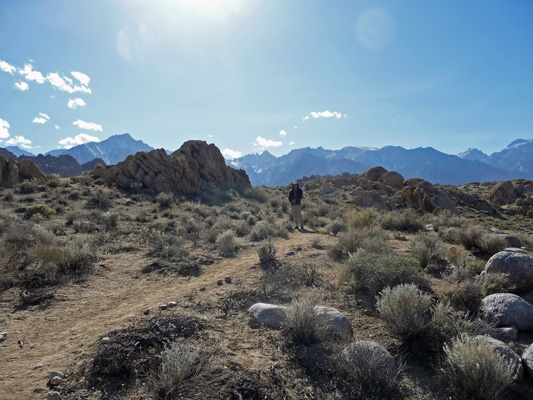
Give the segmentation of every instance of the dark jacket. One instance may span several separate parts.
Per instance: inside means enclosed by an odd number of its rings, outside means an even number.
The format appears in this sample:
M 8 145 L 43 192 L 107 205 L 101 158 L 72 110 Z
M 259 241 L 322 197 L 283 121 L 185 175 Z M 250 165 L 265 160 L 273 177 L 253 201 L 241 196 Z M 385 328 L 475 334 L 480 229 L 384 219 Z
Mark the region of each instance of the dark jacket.
M 303 197 L 303 193 L 302 189 L 298 188 L 295 196 L 294 189 L 291 189 L 288 196 L 289 200 L 291 203 L 291 205 L 296 204 L 296 205 L 300 205 Z M 296 199 L 296 202 L 294 203 L 293 204 L 292 200 Z

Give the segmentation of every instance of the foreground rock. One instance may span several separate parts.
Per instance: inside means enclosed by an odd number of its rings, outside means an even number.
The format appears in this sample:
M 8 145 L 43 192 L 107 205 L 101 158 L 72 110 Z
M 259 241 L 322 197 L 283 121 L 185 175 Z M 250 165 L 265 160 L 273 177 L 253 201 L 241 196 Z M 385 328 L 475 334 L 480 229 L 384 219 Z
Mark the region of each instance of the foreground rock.
M 533 379 L 533 344 L 531 344 L 526 350 L 523 354 L 522 357 L 523 363 L 527 374 L 528 374 L 529 378 Z
M 514 326 L 520 331 L 533 331 L 533 306 L 515 294 L 509 293 L 498 293 L 487 296 L 482 300 L 481 311 L 489 321 L 494 323 L 500 327 L 507 327 Z
M 42 173 L 37 165 L 32 160 L 23 160 L 19 162 L 13 159 L 6 159 L 8 158 L 0 154 L 0 186 L 5 187 L 12 187 L 18 183 L 28 179 L 46 180 L 46 176 Z
M 533 290 L 533 258 L 526 251 L 516 248 L 508 248 L 493 255 L 486 264 L 484 272 L 487 273 L 504 273 L 508 274 L 508 281 L 513 287 L 512 291 L 518 293 Z
M 249 308 L 248 311 L 252 318 L 252 322 L 253 324 L 266 326 L 275 329 L 281 329 L 285 320 L 287 307 L 283 306 L 264 303 L 256 303 Z M 316 313 L 325 317 L 328 325 L 334 333 L 344 338 L 352 335 L 352 330 L 350 322 L 341 312 L 334 308 L 321 306 L 316 306 L 315 311 Z
M 484 341 L 490 345 L 494 351 L 498 353 L 504 358 L 506 362 L 510 363 L 513 369 L 513 371 L 516 377 L 515 380 L 520 381 L 523 377 L 523 369 L 522 360 L 508 345 L 501 341 L 488 336 L 477 336 L 476 338 Z
M 169 155 L 162 149 L 155 150 L 148 152 L 140 152 L 113 166 L 103 166 L 94 170 L 93 174 L 104 179 L 108 184 L 116 184 L 121 187 L 127 189 L 139 186 L 146 189 L 151 189 L 157 192 L 170 192 L 182 194 L 188 194 L 221 189 L 235 188 L 240 191 L 251 186 L 245 170 L 237 170 L 227 166 L 219 149 L 213 144 L 208 144 L 204 141 L 188 141 L 183 144 L 180 149 Z
M 347 363 L 355 368 L 364 368 L 366 367 L 379 369 L 380 373 L 386 376 L 390 379 L 394 379 L 398 372 L 396 362 L 389 352 L 382 346 L 377 343 L 370 341 L 358 341 L 352 343 L 344 349 L 342 354 Z

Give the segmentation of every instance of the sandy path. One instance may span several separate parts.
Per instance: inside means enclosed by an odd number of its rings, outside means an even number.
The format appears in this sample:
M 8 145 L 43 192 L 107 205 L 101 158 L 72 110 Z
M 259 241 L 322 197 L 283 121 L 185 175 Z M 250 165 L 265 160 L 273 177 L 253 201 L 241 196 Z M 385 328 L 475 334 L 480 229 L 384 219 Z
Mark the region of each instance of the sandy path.
M 222 260 L 212 265 L 204 266 L 201 276 L 192 278 L 172 277 L 151 279 L 141 275 L 139 270 L 150 262 L 143 255 L 132 253 L 112 255 L 100 264 L 99 273 L 81 284 L 70 284 L 60 288 L 55 295 L 60 301 L 54 301 L 51 306 L 43 310 L 33 306 L 25 310 L 13 311 L 14 301 L 4 298 L 15 294 L 10 290 L 0 300 L 0 329 L 8 332 L 8 338 L 0 344 L 0 399 L 46 399 L 46 385 L 48 373 L 53 370 L 68 370 L 98 343 L 99 338 L 113 330 L 127 326 L 139 318 L 146 307 L 154 308 L 169 301 L 186 302 L 184 295 L 196 289 L 196 298 L 200 300 L 215 300 L 223 295 L 225 291 L 234 289 L 234 285 L 216 286 L 216 280 L 231 275 L 235 283 L 256 279 L 261 271 L 249 268 L 258 261 L 255 249 L 248 248 L 240 251 L 235 258 Z M 296 232 L 289 235 L 289 240 L 279 239 L 275 242 L 279 254 L 284 254 L 295 246 L 307 244 L 314 235 Z M 17 343 L 20 338 L 24 343 L 21 349 Z M 38 363 L 43 367 L 37 368 Z

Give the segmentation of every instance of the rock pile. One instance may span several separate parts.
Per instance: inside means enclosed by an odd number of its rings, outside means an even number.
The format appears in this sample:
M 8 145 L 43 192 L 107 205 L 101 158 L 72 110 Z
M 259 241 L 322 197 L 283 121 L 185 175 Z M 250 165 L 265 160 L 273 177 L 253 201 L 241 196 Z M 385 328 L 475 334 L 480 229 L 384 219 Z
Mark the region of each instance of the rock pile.
M 19 162 L 11 158 L 9 159 L 3 155 L 0 155 L 0 186 L 5 187 L 12 187 L 16 184 L 28 179 L 46 180 L 46 176 L 42 173 L 37 165 L 32 160 L 23 160 Z
M 493 186 L 489 196 L 489 201 L 497 205 L 504 207 L 506 212 L 513 214 L 527 215 L 528 211 L 533 211 L 533 181 L 529 180 L 520 179 L 516 180 L 499 182 Z
M 107 183 L 114 184 L 126 189 L 141 186 L 146 189 L 151 189 L 158 193 L 165 192 L 170 192 L 182 194 L 188 194 L 219 189 L 235 188 L 239 191 L 251 186 L 248 176 L 244 170 L 236 170 L 226 165 L 220 150 L 213 144 L 208 144 L 204 141 L 188 141 L 183 144 L 180 149 L 169 155 L 163 149 L 153 150 L 149 152 L 141 152 L 128 157 L 124 161 L 112 166 L 103 166 L 96 169 L 92 172 L 96 177 L 103 178 Z

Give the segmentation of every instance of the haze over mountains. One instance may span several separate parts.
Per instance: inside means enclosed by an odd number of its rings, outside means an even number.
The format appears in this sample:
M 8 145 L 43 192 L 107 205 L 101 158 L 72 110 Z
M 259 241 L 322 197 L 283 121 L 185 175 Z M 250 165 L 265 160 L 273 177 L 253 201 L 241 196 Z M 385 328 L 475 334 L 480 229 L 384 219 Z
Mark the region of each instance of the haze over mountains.
M 280 186 L 305 176 L 318 175 L 338 175 L 344 173 L 360 173 L 379 165 L 389 170 L 401 173 L 406 179 L 415 177 L 424 179 L 434 183 L 457 185 L 477 181 L 497 181 L 520 178 L 531 178 L 533 174 L 533 140 L 518 139 L 499 152 L 487 155 L 477 149 L 470 149 L 457 155 L 446 154 L 430 147 L 426 148 L 405 149 L 399 146 L 387 146 L 379 149 L 375 148 L 347 146 L 339 150 L 328 150 L 321 147 L 296 149 L 285 155 L 277 157 L 266 151 L 260 154 L 251 154 L 225 162 L 229 165 L 246 170 L 252 185 Z M 35 156 L 15 146 L 0 149 L 0 153 L 6 155 L 13 154 L 20 159 L 28 158 L 34 160 L 44 173 L 58 173 L 62 176 L 72 176 L 94 167 L 97 163 L 108 164 L 115 164 L 138 152 L 154 150 L 151 146 L 126 134 L 112 136 L 100 142 L 92 142 L 65 149 L 52 150 L 44 155 Z

